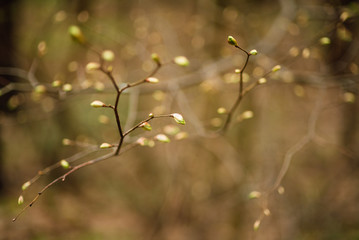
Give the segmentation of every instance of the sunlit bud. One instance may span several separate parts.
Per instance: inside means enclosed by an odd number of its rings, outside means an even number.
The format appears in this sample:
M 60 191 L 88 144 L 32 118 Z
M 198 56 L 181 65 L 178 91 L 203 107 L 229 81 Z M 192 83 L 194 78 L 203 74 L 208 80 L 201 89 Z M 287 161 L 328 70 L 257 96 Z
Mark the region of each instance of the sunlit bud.
M 42 85 L 37 85 L 34 89 L 35 92 L 38 93 L 45 93 L 46 91 L 46 87 L 45 86 L 41 84 Z
M 261 221 L 260 220 L 256 220 L 253 225 L 254 232 L 255 231 L 257 231 L 259 229 Z
M 269 209 L 268 208 L 263 211 L 263 212 L 265 216 L 269 216 L 271 213 Z
M 102 59 L 108 62 L 110 62 L 114 60 L 115 56 L 114 52 L 110 50 L 107 50 L 103 51 L 101 55 Z
M 276 72 L 280 70 L 281 68 L 281 66 L 279 65 L 277 65 L 273 67 L 271 71 L 274 72 Z
M 38 45 L 38 52 L 39 56 L 42 56 L 46 54 L 47 52 L 47 48 L 46 43 L 45 41 L 41 41 Z
M 151 56 L 152 60 L 158 64 L 161 64 L 159 56 L 157 53 L 152 53 Z
M 185 125 L 185 121 L 182 115 L 178 113 L 175 113 L 171 114 L 171 115 L 177 123 L 184 125 Z
M 278 193 L 282 195 L 283 193 L 284 195 L 285 189 L 283 186 L 279 186 L 281 187 L 278 187 L 277 192 L 278 190 Z
M 256 199 L 261 197 L 261 193 L 258 191 L 253 191 L 249 193 L 248 198 L 251 199 Z
M 160 81 L 156 78 L 154 77 L 150 77 L 145 80 L 145 81 L 149 83 L 157 83 Z
M 321 37 L 323 38 L 320 38 L 319 42 L 321 43 L 319 44 L 325 45 L 329 45 L 331 42 L 330 38 L 326 37 Z
M 251 56 L 252 55 L 257 55 L 258 53 L 256 49 L 254 49 L 249 52 Z
M 219 114 L 223 114 L 227 113 L 227 110 L 223 107 L 221 107 L 217 109 L 217 113 Z
M 52 82 L 52 86 L 54 87 L 58 87 L 61 86 L 62 82 L 59 80 L 55 80 Z
M 240 115 L 242 119 L 248 119 L 253 118 L 254 114 L 253 115 L 253 111 L 248 110 L 244 112 Z
M 174 58 L 174 61 L 177 65 L 185 67 L 189 65 L 189 60 L 184 56 L 178 56 Z
M 143 130 L 151 131 L 152 129 L 151 125 L 147 122 L 145 122 L 140 125 L 139 126 L 139 127 L 145 129 Z
M 175 135 L 175 139 L 177 140 L 181 140 L 187 138 L 188 138 L 188 133 L 186 132 L 179 132 L 179 133 Z
M 91 72 L 91 71 L 100 69 L 100 64 L 96 62 L 89 62 L 86 66 L 86 70 L 87 72 Z
M 72 141 L 70 139 L 64 138 L 62 141 L 62 143 L 64 146 L 68 146 L 72 144 Z
M 90 105 L 93 107 L 98 108 L 103 107 L 106 105 L 104 103 L 98 100 L 94 100 L 96 101 L 93 101 Z
M 113 66 L 111 65 L 107 67 L 107 71 L 110 72 L 114 71 L 113 70 Z
M 149 117 L 153 118 L 154 116 L 154 114 L 153 113 L 149 113 Z
M 72 91 L 72 85 L 68 83 L 66 84 L 64 84 L 62 88 L 63 91 L 68 92 Z
M 19 205 L 23 204 L 24 200 L 23 196 L 21 194 L 18 199 L 18 205 Z
M 258 84 L 265 84 L 267 81 L 267 79 L 265 78 L 261 78 L 258 80 Z
M 241 71 L 240 69 L 235 69 L 235 73 L 239 74 Z
M 23 191 L 27 189 L 31 184 L 31 183 L 32 182 L 28 181 L 26 182 L 22 185 L 22 189 Z
M 162 134 L 159 134 L 155 136 L 154 139 L 156 139 L 158 141 L 165 143 L 169 143 L 170 141 L 170 140 L 166 135 Z
M 63 160 L 60 161 L 60 165 L 65 169 L 67 169 L 71 166 L 70 165 L 67 161 L 63 159 Z
M 231 36 L 230 37 L 229 35 L 227 40 L 229 44 L 234 46 L 238 46 L 237 42 L 235 38 Z
M 113 145 L 108 143 L 103 143 L 100 145 L 100 149 L 104 149 L 113 147 Z
M 71 27 L 70 25 L 68 32 L 69 30 L 69 33 L 74 40 L 77 41 L 82 44 L 85 43 L 85 38 L 81 30 L 78 26 L 74 25 L 72 25 Z

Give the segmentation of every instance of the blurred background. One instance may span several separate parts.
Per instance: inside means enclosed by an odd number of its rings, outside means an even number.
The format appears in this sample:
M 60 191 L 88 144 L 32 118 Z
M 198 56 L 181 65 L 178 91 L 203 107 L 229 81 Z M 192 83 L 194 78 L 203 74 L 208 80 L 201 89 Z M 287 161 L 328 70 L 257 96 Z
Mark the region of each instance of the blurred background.
M 359 200 L 358 99 L 359 49 L 358 34 L 359 5 L 357 1 L 283 0 L 245 0 L 121 1 L 107 0 L 75 1 L 3 0 L 0 4 L 0 208 L 0 239 L 146 239 L 187 239 L 359 239 Z M 159 119 L 151 122 L 152 132 L 137 130 L 127 140 L 128 144 L 142 136 L 150 137 L 165 131 L 171 138 L 171 143 L 133 149 L 122 155 L 80 170 L 45 192 L 37 202 L 13 223 L 12 218 L 23 208 L 17 204 L 22 185 L 47 166 L 86 150 L 89 144 L 117 143 L 119 138 L 112 110 L 91 108 L 90 103 L 96 99 L 114 105 L 115 93 L 110 81 L 104 74 L 85 72 L 87 62 L 98 61 L 97 55 L 71 39 L 67 31 L 70 25 L 78 25 L 92 46 L 99 51 L 112 50 L 115 54 L 113 73 L 118 83 L 134 82 L 147 76 L 155 66 L 151 58 L 151 53 L 157 53 L 165 64 L 156 75 L 161 83 L 133 88 L 121 97 L 119 108 L 121 120 L 126 129 L 147 117 L 149 113 L 181 113 L 187 122 L 186 126 L 174 125 L 173 119 Z M 266 76 L 268 82 L 248 92 L 236 112 L 227 132 L 222 136 L 213 134 L 222 126 L 225 116 L 217 113 L 219 107 L 230 109 L 238 94 L 238 77 L 233 70 L 244 65 L 246 55 L 226 42 L 229 34 L 235 37 L 239 45 L 248 51 L 255 48 L 259 54 L 251 57 L 244 73 L 245 87 L 255 82 L 279 63 L 281 70 Z M 26 205 L 47 184 L 66 171 L 57 169 L 37 180 L 23 194 Z M 189 59 L 190 65 L 185 68 L 171 64 L 172 58 L 182 55 Z M 79 159 L 79 164 L 107 152 L 102 150 Z M 63 146 L 63 138 L 83 143 L 78 146 Z M 180 140 L 174 134 L 180 131 L 187 133 L 189 137 Z

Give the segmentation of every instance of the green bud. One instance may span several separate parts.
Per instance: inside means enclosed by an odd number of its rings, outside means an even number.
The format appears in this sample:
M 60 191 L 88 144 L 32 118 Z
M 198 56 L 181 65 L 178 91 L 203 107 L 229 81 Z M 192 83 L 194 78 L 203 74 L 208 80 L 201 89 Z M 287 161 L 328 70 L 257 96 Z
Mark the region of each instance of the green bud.
M 23 195 L 20 195 L 18 199 L 18 205 L 19 205 L 23 204 L 24 200 Z
M 258 84 L 265 84 L 267 82 L 266 78 L 261 78 L 258 80 Z
M 231 36 L 230 37 L 229 35 L 227 40 L 229 44 L 234 46 L 238 46 L 237 42 L 235 38 Z
M 251 56 L 252 55 L 257 55 L 258 53 L 256 49 L 254 49 L 249 52 Z
M 22 189 L 23 191 L 27 189 L 31 184 L 31 183 L 32 182 L 28 181 L 26 182 L 22 185 Z
M 36 93 L 41 93 L 39 94 L 44 93 L 46 92 L 46 87 L 44 85 L 40 84 L 41 85 L 37 85 L 34 90 L 35 90 Z
M 113 145 L 108 143 L 103 143 L 100 145 L 100 149 L 104 149 L 113 147 Z
M 63 91 L 68 92 L 72 91 L 72 85 L 68 83 L 66 84 L 64 84 L 62 88 Z
M 178 56 L 174 58 L 174 62 L 178 65 L 184 67 L 188 66 L 189 64 L 189 60 L 184 56 Z
M 93 101 L 90 105 L 95 108 L 98 108 L 103 107 L 106 105 L 104 103 L 98 100 L 94 100 L 96 101 Z
M 149 117 L 153 118 L 154 116 L 154 114 L 153 113 L 149 113 Z
M 253 225 L 253 230 L 256 231 L 259 229 L 261 221 L 260 220 L 256 220 Z
M 145 122 L 140 125 L 138 126 L 140 127 L 147 131 L 151 131 L 152 129 L 151 125 L 147 122 Z
M 100 69 L 100 64 L 96 62 L 89 62 L 86 66 L 86 71 L 90 72 L 91 71 Z
M 110 50 L 107 50 L 103 51 L 101 55 L 102 59 L 108 62 L 110 62 L 114 60 L 115 56 L 114 52 Z
M 220 114 L 224 114 L 228 111 L 223 107 L 221 107 L 217 109 L 217 113 Z
M 178 113 L 175 113 L 171 114 L 171 115 L 178 124 L 180 124 L 185 125 L 186 123 L 182 115 Z
M 70 165 L 66 160 L 62 160 L 61 159 L 60 164 L 64 169 L 68 169 L 70 166 Z
M 161 64 L 159 56 L 157 53 L 152 53 L 151 56 L 152 60 L 158 64 L 160 65 Z
M 158 78 L 152 77 L 150 77 L 144 80 L 147 82 L 150 83 L 158 83 L 159 82 Z
M 281 68 L 281 66 L 279 65 L 277 65 L 272 68 L 272 72 L 276 72 L 280 70 Z
M 261 197 L 261 193 L 257 191 L 253 191 L 249 193 L 248 197 L 249 199 L 253 199 L 260 198 Z
M 69 31 L 70 36 L 76 41 L 82 44 L 85 43 L 85 38 L 81 30 L 78 26 L 74 25 L 70 26 L 68 31 Z
M 319 44 L 325 45 L 329 45 L 331 42 L 330 38 L 326 37 L 321 37 L 323 38 L 320 38 L 319 42 L 321 43 Z
M 61 86 L 62 82 L 59 80 L 55 80 L 52 82 L 52 86 L 54 87 L 58 87 Z

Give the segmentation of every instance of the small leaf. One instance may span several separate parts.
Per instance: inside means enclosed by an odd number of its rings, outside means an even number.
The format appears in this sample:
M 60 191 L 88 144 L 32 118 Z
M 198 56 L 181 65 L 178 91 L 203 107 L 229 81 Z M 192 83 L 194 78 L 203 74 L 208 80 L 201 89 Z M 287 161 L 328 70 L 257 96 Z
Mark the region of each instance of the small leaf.
M 186 125 L 184 124 L 186 124 L 185 120 L 184 120 L 182 115 L 178 113 L 175 113 L 171 114 L 171 115 L 178 124 Z
M 174 58 L 174 62 L 178 65 L 184 67 L 188 66 L 189 64 L 189 60 L 184 56 L 178 56 Z

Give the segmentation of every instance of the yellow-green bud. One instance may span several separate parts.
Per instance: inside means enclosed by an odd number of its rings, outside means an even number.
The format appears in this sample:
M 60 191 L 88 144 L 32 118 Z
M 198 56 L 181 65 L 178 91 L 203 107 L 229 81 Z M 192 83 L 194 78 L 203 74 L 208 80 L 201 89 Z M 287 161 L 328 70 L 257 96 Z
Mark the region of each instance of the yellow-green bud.
M 69 30 L 69 33 L 74 40 L 77 41 L 82 44 L 85 43 L 85 38 L 81 30 L 78 26 L 74 25 L 72 25 L 71 27 L 70 25 L 68 32 Z
M 147 122 L 145 122 L 140 125 L 138 126 L 140 127 L 144 129 L 144 130 L 151 131 L 152 129 L 151 125 Z
M 67 161 L 63 159 L 63 160 L 60 161 L 60 165 L 65 169 L 67 169 L 71 166 L 70 165 Z
M 18 205 L 19 205 L 23 204 L 24 200 L 23 195 L 20 195 L 18 199 Z
M 26 182 L 22 185 L 22 189 L 23 191 L 27 189 L 31 184 L 31 183 L 32 182 L 28 181 Z
M 171 114 L 171 115 L 177 123 L 184 125 L 186 124 L 184 119 L 182 115 L 178 113 L 175 113 Z
M 252 55 L 257 55 L 258 53 L 256 49 L 254 49 L 249 52 L 251 56 Z
M 68 92 L 72 91 L 72 85 L 68 83 L 66 84 L 64 84 L 62 88 L 63 91 Z
M 184 67 L 188 66 L 189 64 L 189 60 L 184 56 L 178 56 L 174 58 L 174 62 L 178 65 Z
M 110 50 L 107 50 L 103 51 L 101 55 L 102 59 L 108 62 L 110 62 L 114 60 L 115 56 L 114 52 Z
M 157 141 L 159 141 L 165 143 L 169 143 L 170 141 L 170 140 L 166 135 L 162 134 L 159 134 L 154 137 Z
M 234 46 L 238 46 L 236 39 L 232 36 L 228 36 L 228 39 L 227 40 L 229 44 Z
M 150 83 L 158 83 L 159 82 L 158 78 L 152 77 L 150 77 L 144 80 L 147 82 Z
M 151 56 L 152 60 L 158 64 L 161 64 L 159 56 L 157 53 L 152 53 Z
M 100 145 L 100 149 L 104 149 L 113 147 L 113 145 L 108 143 L 103 143 Z
M 93 101 L 90 105 L 95 108 L 98 108 L 103 107 L 106 105 L 104 103 L 98 100 L 94 100 L 96 101 Z
M 277 65 L 272 68 L 272 72 L 276 72 L 280 70 L 281 68 L 281 66 L 279 65 Z
M 86 66 L 86 71 L 90 72 L 91 71 L 100 69 L 100 64 L 96 62 L 89 62 Z
M 223 107 L 221 107 L 217 109 L 217 113 L 220 114 L 224 114 L 228 111 Z

